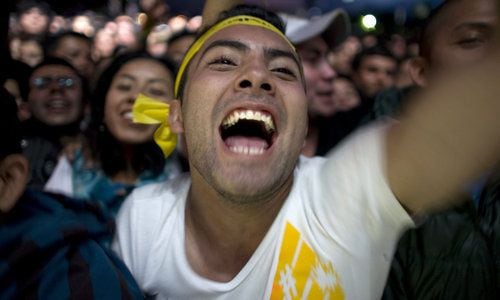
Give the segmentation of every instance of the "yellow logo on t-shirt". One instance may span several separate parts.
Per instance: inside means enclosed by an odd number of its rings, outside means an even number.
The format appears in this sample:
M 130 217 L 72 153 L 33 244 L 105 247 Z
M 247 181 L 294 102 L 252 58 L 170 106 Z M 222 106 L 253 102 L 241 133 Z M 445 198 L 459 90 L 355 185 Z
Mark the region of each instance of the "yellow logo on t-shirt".
M 273 284 L 271 299 L 344 299 L 344 293 L 340 284 L 338 275 L 330 262 L 321 260 L 306 243 L 301 237 L 300 232 L 293 226 L 287 222 L 280 252 L 278 265 Z

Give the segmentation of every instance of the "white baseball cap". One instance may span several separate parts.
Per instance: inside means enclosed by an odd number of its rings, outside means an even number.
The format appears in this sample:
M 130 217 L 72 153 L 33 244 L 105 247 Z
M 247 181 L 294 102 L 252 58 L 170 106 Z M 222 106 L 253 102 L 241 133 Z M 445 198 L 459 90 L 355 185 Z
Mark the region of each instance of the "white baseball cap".
M 351 27 L 349 16 L 345 10 L 339 8 L 333 10 L 326 14 L 308 19 L 292 15 L 279 13 L 280 17 L 286 22 L 286 35 L 293 44 L 299 44 L 319 35 L 323 36 L 328 45 L 332 48 L 336 47 L 345 40 L 350 33 Z

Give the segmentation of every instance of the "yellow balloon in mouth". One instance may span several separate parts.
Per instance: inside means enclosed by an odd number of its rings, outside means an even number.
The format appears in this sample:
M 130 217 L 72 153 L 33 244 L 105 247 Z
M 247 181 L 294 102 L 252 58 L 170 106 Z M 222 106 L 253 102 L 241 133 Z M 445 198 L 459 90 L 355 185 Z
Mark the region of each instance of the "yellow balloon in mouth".
M 134 103 L 132 112 L 133 116 L 133 122 L 138 123 L 151 125 L 156 124 L 160 124 L 154 134 L 154 140 L 161 149 L 166 158 L 172 153 L 176 146 L 178 136 L 171 131 L 169 120 L 169 113 L 170 105 L 164 102 L 147 96 L 140 93 Z

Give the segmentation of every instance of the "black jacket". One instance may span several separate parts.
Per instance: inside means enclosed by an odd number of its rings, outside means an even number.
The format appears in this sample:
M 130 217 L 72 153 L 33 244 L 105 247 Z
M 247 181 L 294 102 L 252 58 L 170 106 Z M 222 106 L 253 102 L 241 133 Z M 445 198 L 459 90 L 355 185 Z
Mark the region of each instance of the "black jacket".
M 462 206 L 430 216 L 420 227 L 407 231 L 400 240 L 392 264 L 386 287 L 382 299 L 499 299 L 500 282 L 500 179 L 498 174 L 490 179 L 482 193 L 477 210 L 471 200 L 465 202 Z
M 496 171 L 488 180 L 479 197 L 477 209 L 472 199 L 465 199 L 459 207 L 428 216 L 427 220 L 419 227 L 408 231 L 401 237 L 393 259 L 386 287 L 382 299 L 454 299 L 500 299 L 500 172 Z M 374 108 L 368 119 L 376 119 L 386 116 L 394 116 L 404 109 L 407 100 L 412 93 L 418 92 L 418 88 L 410 88 L 403 90 L 391 89 L 379 95 L 375 101 Z

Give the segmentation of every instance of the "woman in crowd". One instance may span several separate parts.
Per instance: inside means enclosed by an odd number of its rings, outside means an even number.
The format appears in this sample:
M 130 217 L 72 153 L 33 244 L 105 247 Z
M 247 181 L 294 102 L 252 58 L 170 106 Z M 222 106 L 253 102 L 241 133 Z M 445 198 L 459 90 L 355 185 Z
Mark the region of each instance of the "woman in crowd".
M 98 200 L 114 213 L 117 212 L 122 202 L 132 189 L 146 183 L 164 180 L 176 176 L 180 171 L 176 153 L 165 158 L 162 151 L 154 142 L 153 136 L 156 126 L 137 124 L 132 122 L 132 106 L 140 93 L 168 103 L 173 97 L 174 66 L 170 61 L 153 57 L 143 52 L 133 52 L 118 56 L 101 75 L 97 83 L 91 102 L 91 119 L 81 148 L 68 157 L 62 158 L 46 186 L 47 190 L 62 192 L 77 198 Z

